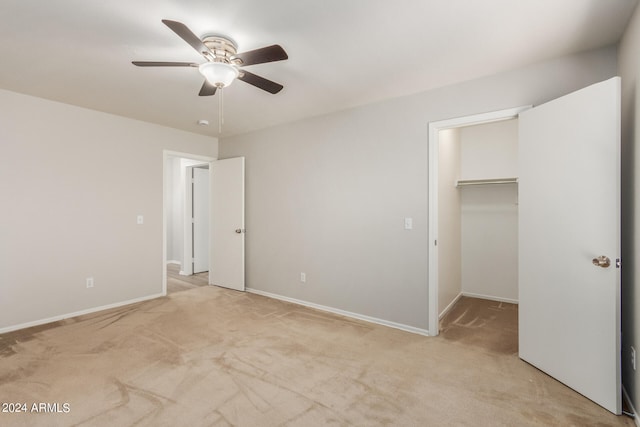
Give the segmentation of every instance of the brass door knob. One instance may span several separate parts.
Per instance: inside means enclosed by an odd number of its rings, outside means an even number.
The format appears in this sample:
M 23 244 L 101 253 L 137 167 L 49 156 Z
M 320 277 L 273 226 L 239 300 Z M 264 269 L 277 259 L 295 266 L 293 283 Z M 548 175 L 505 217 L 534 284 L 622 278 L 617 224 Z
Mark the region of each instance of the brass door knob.
M 593 259 L 592 262 L 595 266 L 603 268 L 608 268 L 611 264 L 611 260 L 606 256 L 600 256 L 598 257 Z

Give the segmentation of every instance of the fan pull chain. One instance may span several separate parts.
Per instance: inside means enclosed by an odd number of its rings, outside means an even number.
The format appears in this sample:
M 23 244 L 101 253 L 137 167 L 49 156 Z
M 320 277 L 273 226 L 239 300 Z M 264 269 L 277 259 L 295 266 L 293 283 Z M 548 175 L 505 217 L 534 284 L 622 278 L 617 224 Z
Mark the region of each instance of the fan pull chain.
M 223 133 L 222 132 L 223 120 L 224 120 L 223 115 L 223 105 L 224 107 L 223 98 L 223 93 L 224 91 L 222 87 L 219 90 L 219 121 L 218 119 L 219 127 L 219 134 Z

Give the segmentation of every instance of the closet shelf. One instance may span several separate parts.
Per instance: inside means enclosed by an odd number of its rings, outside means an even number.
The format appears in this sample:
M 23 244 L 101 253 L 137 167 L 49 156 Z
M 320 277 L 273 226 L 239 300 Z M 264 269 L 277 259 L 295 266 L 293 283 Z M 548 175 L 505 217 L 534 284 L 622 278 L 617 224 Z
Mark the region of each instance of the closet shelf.
M 464 180 L 458 180 L 456 184 L 457 188 L 469 186 L 482 185 L 510 184 L 518 184 L 518 178 L 499 178 L 497 179 L 486 179 Z

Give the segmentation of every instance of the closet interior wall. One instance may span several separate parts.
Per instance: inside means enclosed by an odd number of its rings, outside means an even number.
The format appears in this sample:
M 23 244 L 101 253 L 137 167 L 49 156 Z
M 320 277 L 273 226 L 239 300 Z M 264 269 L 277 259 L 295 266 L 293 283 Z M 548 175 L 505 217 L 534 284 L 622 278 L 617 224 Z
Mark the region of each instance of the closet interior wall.
M 518 208 L 517 203 L 518 191 L 517 184 L 494 184 L 460 187 L 461 198 L 462 254 L 462 294 L 471 296 L 514 302 L 518 301 Z M 460 133 L 461 152 L 460 180 L 518 178 L 518 119 L 508 120 L 461 128 Z
M 446 312 L 451 304 L 455 302 L 462 292 L 462 266 L 461 261 L 462 245 L 461 203 L 461 192 L 455 187 L 460 175 L 461 152 L 460 133 L 459 129 L 447 129 L 439 132 L 438 159 L 438 305 L 440 313 Z

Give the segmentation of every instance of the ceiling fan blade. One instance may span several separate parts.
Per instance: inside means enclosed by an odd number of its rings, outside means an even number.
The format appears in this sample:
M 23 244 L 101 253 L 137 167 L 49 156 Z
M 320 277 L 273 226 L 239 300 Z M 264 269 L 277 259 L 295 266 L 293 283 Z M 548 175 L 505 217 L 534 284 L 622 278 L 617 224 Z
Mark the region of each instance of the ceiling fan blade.
M 240 75 L 239 73 L 238 79 L 257 87 L 266 91 L 270 93 L 275 94 L 279 92 L 283 89 L 283 86 L 270 80 L 264 78 L 244 70 L 240 70 Z
M 233 56 L 233 59 L 239 59 L 243 62 L 239 66 L 245 66 L 270 62 L 284 60 L 288 59 L 288 55 L 280 45 L 274 45 L 262 48 L 237 54 Z
M 210 83 L 209 82 L 206 78 L 199 93 L 199 96 L 211 96 L 215 94 L 217 89 L 217 87 Z
M 197 67 L 200 65 L 196 63 L 184 62 L 170 62 L 148 61 L 132 61 L 132 64 L 141 67 Z
M 197 36 L 185 25 L 181 22 L 163 19 L 162 22 L 167 26 L 175 33 L 190 45 L 197 51 L 206 58 L 209 58 L 213 59 L 214 55 L 207 46 L 203 43 L 201 39 Z

